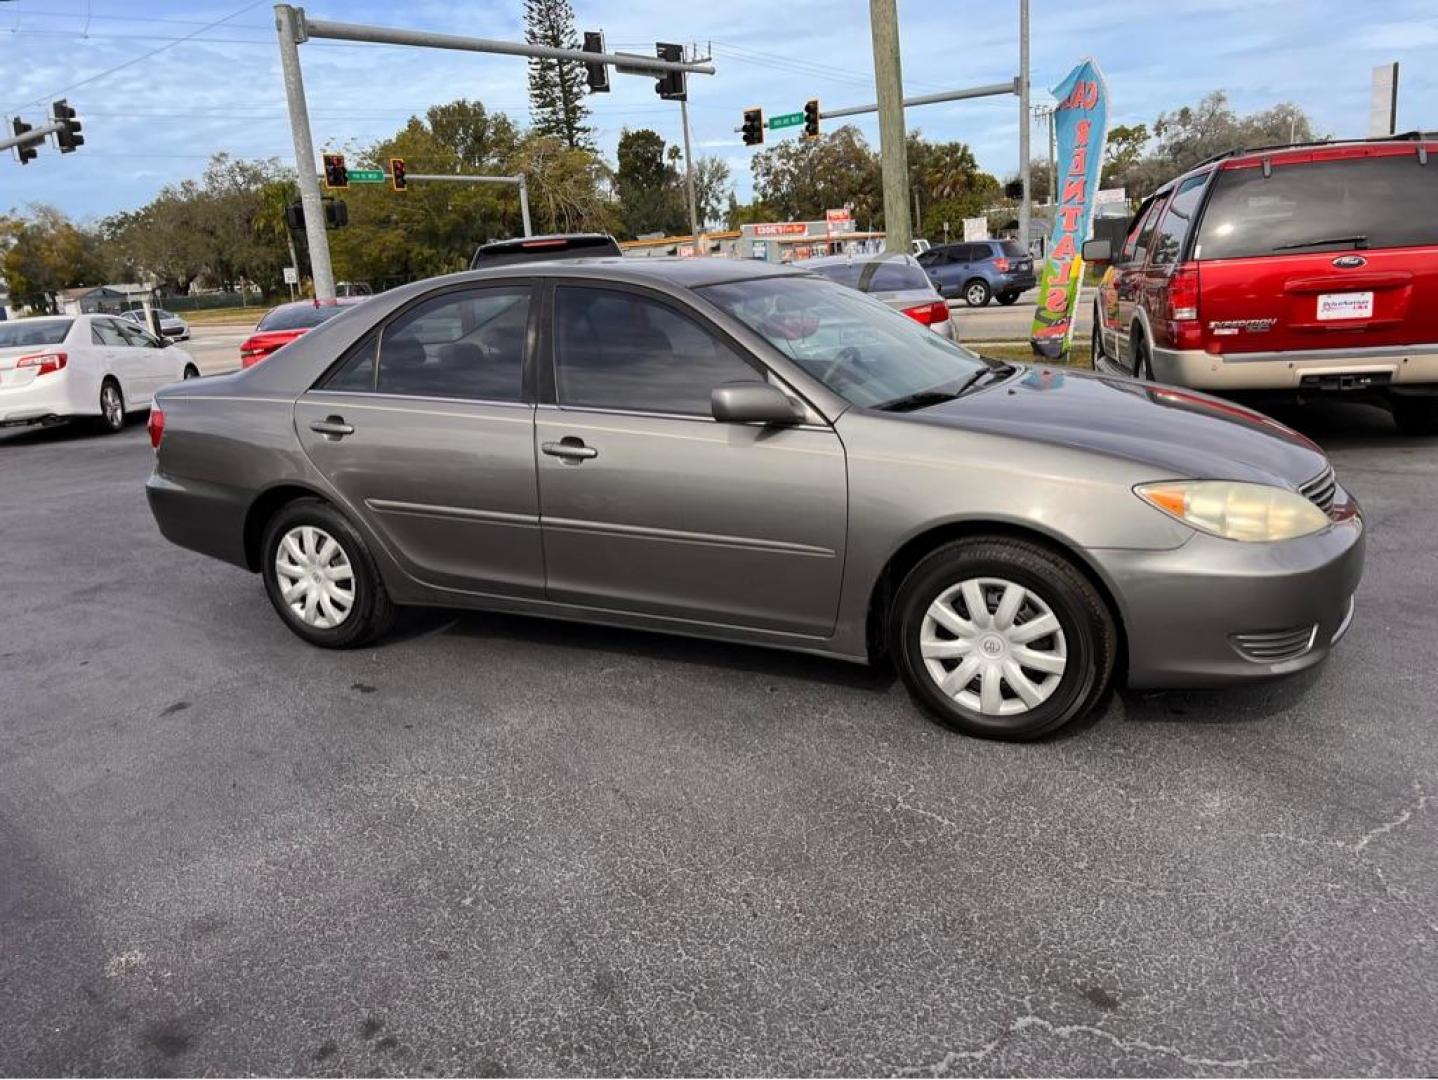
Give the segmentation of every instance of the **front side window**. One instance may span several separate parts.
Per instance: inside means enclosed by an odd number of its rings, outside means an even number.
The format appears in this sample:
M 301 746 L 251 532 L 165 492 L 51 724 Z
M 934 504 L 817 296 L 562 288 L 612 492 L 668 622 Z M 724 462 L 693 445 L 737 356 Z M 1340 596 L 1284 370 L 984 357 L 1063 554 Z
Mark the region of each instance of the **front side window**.
M 385 394 L 509 402 L 523 400 L 522 372 L 528 332 L 531 289 L 524 287 L 502 287 L 446 293 L 420 303 L 385 327 L 379 339 L 377 391 Z M 363 362 L 358 353 L 350 363 Z
M 639 294 L 603 289 L 562 286 L 556 290 L 556 371 L 558 400 L 561 405 L 710 416 L 712 389 L 728 381 L 761 379 L 759 371 L 701 325 L 664 304 Z
M 920 392 L 963 383 L 989 367 L 977 356 L 877 300 L 822 279 L 806 276 L 775 276 L 702 287 L 697 292 L 759 333 L 812 377 L 849 402 L 866 407 L 882 405 Z

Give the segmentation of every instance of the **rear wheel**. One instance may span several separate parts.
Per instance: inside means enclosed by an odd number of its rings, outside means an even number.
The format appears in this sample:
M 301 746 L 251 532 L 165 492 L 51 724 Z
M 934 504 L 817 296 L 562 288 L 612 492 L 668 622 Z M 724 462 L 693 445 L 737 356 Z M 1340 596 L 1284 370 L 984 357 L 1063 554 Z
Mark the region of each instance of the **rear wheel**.
M 991 290 L 987 282 L 981 279 L 973 279 L 965 284 L 963 293 L 966 304 L 971 307 L 983 307 L 988 304 L 991 296 Z
M 113 434 L 123 430 L 126 420 L 125 404 L 123 394 L 117 381 L 108 376 L 102 383 L 99 398 L 100 415 L 95 425 L 102 433 Z
M 927 556 L 904 579 L 891 609 L 891 633 L 898 668 L 915 700 L 940 724 L 968 735 L 1009 740 L 1037 738 L 1088 713 L 1104 694 L 1113 671 L 1117 649 L 1117 629 L 1106 605 L 1089 580 L 1064 558 L 1040 544 L 1002 537 L 980 537 L 947 544 Z
M 200 373 L 196 366 L 192 364 L 187 364 L 184 369 L 182 377 L 185 380 L 199 377 Z
M 997 299 L 1000 304 L 1007 306 L 1012 305 L 1018 301 L 1020 293 L 1016 291 L 1006 291 L 998 294 Z
M 1154 379 L 1146 336 L 1140 327 L 1136 326 L 1133 330 L 1131 352 L 1133 360 L 1132 374 L 1134 378 L 1150 381 Z
M 385 633 L 392 626 L 396 612 L 362 537 L 336 509 L 319 499 L 300 499 L 284 505 L 271 520 L 265 532 L 261 570 L 268 596 L 283 620 L 297 636 L 316 646 L 339 649 L 358 647 Z
M 1413 436 L 1427 436 L 1438 435 L 1438 397 L 1400 396 L 1396 395 L 1389 399 L 1395 423 L 1401 434 Z

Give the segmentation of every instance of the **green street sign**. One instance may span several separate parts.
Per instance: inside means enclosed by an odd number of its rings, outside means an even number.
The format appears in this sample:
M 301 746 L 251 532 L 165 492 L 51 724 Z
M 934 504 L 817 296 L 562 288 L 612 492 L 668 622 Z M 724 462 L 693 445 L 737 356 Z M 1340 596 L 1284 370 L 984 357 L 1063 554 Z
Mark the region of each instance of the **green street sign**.
M 802 112 L 776 115 L 768 119 L 767 126 L 770 130 L 803 125 L 805 118 Z
M 382 169 L 347 169 L 347 176 L 350 183 L 366 183 L 383 184 L 387 178 Z

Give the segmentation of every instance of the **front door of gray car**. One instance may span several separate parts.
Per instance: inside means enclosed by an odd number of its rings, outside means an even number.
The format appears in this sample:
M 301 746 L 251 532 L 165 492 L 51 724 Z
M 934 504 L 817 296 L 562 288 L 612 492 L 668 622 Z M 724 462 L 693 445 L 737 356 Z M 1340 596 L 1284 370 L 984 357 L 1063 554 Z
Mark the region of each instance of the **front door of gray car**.
M 296 428 L 308 455 L 352 510 L 370 526 L 407 572 L 422 582 L 445 588 L 497 595 L 542 597 L 544 584 L 533 446 L 534 406 L 524 400 L 522 372 L 534 308 L 529 287 L 503 286 L 443 292 L 419 303 L 358 344 L 324 385 L 303 395 L 295 405 Z
M 639 291 L 564 285 L 556 289 L 554 327 L 555 401 L 538 409 L 535 434 L 548 591 L 551 600 L 693 621 L 767 629 L 820 637 L 832 633 L 838 604 L 846 533 L 846 470 L 843 446 L 828 425 L 767 426 L 716 422 L 710 411 L 710 393 L 719 383 L 766 378 L 761 367 L 711 327 L 672 304 Z

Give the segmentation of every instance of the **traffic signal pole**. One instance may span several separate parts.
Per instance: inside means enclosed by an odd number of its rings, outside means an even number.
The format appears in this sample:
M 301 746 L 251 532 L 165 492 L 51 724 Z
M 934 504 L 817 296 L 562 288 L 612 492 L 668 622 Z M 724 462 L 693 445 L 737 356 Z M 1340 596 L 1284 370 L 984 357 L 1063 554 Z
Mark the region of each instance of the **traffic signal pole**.
M 1019 146 L 1022 193 L 1018 216 L 1019 242 L 1026 253 L 1030 250 L 1030 228 L 1032 209 L 1030 151 L 1031 116 L 1030 111 L 1029 0 L 1019 0 L 1020 33 L 1019 110 Z
M 532 236 L 532 230 L 529 210 L 527 180 L 524 174 L 513 176 L 493 176 L 458 174 L 429 174 L 407 173 L 407 179 L 411 182 L 419 181 L 427 182 L 487 183 L 514 184 L 518 189 L 524 237 Z
M 879 120 L 886 250 L 908 254 L 913 246 L 909 209 L 906 135 L 896 0 L 870 0 L 871 24 L 877 104 Z
M 279 4 L 274 7 L 281 63 L 289 113 L 314 291 L 316 300 L 335 300 L 336 292 L 328 242 L 319 177 L 315 170 L 315 157 L 297 44 L 305 40 L 302 11 L 286 4 Z
M 678 72 L 713 75 L 713 63 L 676 61 L 528 44 L 399 28 L 382 27 L 307 19 L 303 8 L 277 3 L 274 8 L 303 208 L 317 300 L 336 298 L 318 177 L 297 46 L 313 38 L 444 49 L 568 61 L 584 64 L 622 65 L 627 68 L 659 74 Z M 522 208 L 527 213 L 527 187 L 520 184 Z

